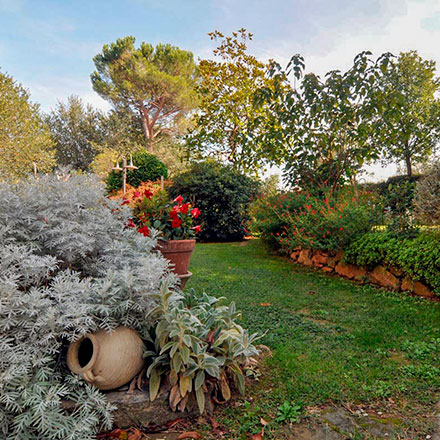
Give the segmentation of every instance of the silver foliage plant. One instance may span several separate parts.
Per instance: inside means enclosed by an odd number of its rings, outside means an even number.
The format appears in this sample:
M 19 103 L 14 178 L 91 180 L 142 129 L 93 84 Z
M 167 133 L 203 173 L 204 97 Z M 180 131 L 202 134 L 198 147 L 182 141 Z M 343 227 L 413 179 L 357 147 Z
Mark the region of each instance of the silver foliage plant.
M 176 282 L 175 276 L 169 273 L 167 260 L 152 251 L 156 243 L 155 237 L 146 237 L 125 226 L 130 214 L 128 210 L 105 198 L 101 184 L 90 175 L 64 175 L 42 177 L 12 185 L 0 183 L 0 437 L 18 440 L 56 439 L 71 440 L 92 440 L 100 429 L 111 427 L 111 407 L 106 401 L 102 393 L 66 371 L 65 350 L 69 343 L 82 335 L 102 328 L 110 330 L 121 324 L 136 329 L 143 337 L 147 337 L 152 323 L 148 316 L 155 306 L 154 296 L 159 293 L 161 283 L 165 281 L 172 288 Z M 74 411 L 67 414 L 61 403 L 63 399 L 76 402 Z

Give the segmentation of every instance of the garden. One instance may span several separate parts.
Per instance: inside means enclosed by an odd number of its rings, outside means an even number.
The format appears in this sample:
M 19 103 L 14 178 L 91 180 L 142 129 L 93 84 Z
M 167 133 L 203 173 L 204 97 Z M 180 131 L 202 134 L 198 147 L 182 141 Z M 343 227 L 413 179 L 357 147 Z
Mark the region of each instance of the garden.
M 347 71 L 332 70 L 323 78 L 307 71 L 302 55 L 293 56 L 285 69 L 274 61 L 263 63 L 247 51 L 251 34 L 243 29 L 226 36 L 217 31 L 208 35 L 216 44 L 212 58 L 195 61 L 192 53 L 170 45 L 139 44 L 130 36 L 105 45 L 93 60 L 96 69 L 91 75 L 92 88 L 113 107 L 105 114 L 73 96 L 45 115 L 13 78 L 0 72 L 0 431 L 3 438 L 20 440 L 201 439 L 433 439 L 440 435 L 440 160 L 437 153 L 440 136 L 440 84 L 433 61 L 424 60 L 414 51 L 374 56 L 368 52 L 358 53 Z M 365 164 L 399 164 L 399 174 L 380 182 L 365 178 Z M 266 174 L 269 166 L 281 169 L 282 179 Z

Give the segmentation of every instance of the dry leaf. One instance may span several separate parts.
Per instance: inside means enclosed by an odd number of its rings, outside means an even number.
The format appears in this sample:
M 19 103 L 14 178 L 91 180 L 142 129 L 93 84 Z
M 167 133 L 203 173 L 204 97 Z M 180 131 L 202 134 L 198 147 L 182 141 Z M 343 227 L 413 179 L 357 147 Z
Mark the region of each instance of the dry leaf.
M 260 422 L 262 426 L 266 426 L 268 423 L 264 418 L 260 417 Z
M 213 417 L 209 416 L 209 421 L 213 429 L 217 429 L 219 426 L 219 424 Z
M 182 397 L 180 393 L 179 384 L 175 384 L 171 389 L 169 399 L 170 406 L 173 411 L 176 411 L 176 408 L 178 404 L 182 399 Z
M 264 440 L 264 428 L 263 428 L 260 433 L 256 434 L 251 437 L 252 440 Z
M 185 439 L 201 439 L 201 436 L 195 431 L 188 431 L 180 434 L 177 438 L 178 440 Z
M 131 431 L 128 436 L 127 440 L 140 440 L 144 437 L 142 432 L 135 428 L 132 428 Z

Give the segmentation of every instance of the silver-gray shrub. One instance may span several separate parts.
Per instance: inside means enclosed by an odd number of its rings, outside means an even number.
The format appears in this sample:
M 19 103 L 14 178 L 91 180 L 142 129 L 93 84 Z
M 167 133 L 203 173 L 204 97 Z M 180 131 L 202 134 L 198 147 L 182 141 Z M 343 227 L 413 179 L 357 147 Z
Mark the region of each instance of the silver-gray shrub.
M 132 229 L 124 227 L 130 215 L 128 210 L 105 198 L 102 185 L 91 175 L 65 175 L 59 176 L 52 175 L 14 185 L 0 183 L 0 437 L 18 440 L 37 440 L 48 439 L 81 440 L 93 439 L 98 430 L 111 427 L 111 407 L 106 401 L 102 393 L 71 374 L 65 367 L 65 350 L 69 343 L 84 334 L 103 328 L 108 330 L 123 325 L 136 329 L 143 337 L 147 336 L 151 323 L 147 316 L 155 305 L 152 295 L 158 294 L 161 282 L 166 280 L 172 287 L 177 279 L 169 273 L 167 260 L 152 251 L 156 242 L 155 237 L 144 237 Z M 61 403 L 65 399 L 76 403 L 73 413 L 66 413 Z

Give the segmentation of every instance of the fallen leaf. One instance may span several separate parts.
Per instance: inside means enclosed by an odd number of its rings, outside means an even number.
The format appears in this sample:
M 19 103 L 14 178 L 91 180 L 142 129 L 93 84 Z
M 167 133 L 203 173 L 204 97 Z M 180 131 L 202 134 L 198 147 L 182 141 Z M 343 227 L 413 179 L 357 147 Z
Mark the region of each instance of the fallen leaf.
M 217 429 L 219 427 L 219 423 L 212 417 L 210 415 L 209 420 L 209 421 L 213 429 Z
M 260 303 L 260 306 L 266 307 L 271 306 L 271 303 Z
M 200 434 L 195 431 L 188 431 L 180 434 L 177 438 L 178 440 L 185 439 L 201 439 L 201 438 Z
M 262 426 L 266 426 L 268 423 L 264 418 L 260 417 L 260 422 Z
M 260 433 L 256 434 L 251 437 L 252 440 L 264 440 L 264 428 L 263 428 Z
M 133 428 L 129 434 L 127 440 L 141 440 L 143 437 L 143 433 L 137 429 L 135 428 Z

